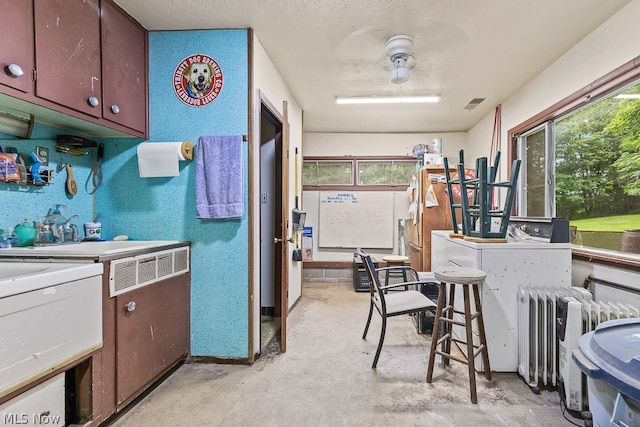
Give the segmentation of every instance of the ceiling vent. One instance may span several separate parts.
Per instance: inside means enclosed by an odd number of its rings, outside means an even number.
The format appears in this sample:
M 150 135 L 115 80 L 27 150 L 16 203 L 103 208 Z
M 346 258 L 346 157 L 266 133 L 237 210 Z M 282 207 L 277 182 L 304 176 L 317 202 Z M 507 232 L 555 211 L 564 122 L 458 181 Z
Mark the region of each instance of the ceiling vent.
M 487 98 L 474 98 L 469 101 L 469 103 L 463 108 L 467 110 L 472 110 L 485 100 Z

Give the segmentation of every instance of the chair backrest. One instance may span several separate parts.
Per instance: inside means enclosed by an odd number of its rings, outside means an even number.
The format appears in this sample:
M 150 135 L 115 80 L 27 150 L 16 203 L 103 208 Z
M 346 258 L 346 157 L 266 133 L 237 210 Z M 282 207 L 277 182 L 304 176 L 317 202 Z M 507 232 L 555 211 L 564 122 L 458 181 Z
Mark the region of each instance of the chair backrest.
M 379 276 L 373 261 L 370 255 L 360 248 L 356 248 L 356 253 L 361 259 L 369 278 L 370 282 L 370 292 L 371 298 L 378 298 L 384 310 L 386 309 L 386 305 L 384 297 L 384 292 L 381 292 L 380 289 L 381 285 Z

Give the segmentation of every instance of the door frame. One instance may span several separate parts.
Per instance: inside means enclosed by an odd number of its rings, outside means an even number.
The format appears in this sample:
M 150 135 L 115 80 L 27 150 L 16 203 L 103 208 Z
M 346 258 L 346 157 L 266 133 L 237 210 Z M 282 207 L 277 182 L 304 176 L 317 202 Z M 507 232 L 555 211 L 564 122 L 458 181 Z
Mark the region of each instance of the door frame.
M 286 346 L 289 282 L 289 248 L 288 244 L 289 208 L 289 126 L 287 118 L 288 106 L 287 101 L 283 101 L 283 115 L 279 112 L 262 92 L 258 91 L 260 105 L 258 129 L 261 129 L 261 123 L 265 116 L 276 127 L 276 134 L 280 133 L 280 138 L 276 137 L 276 171 L 276 188 L 280 187 L 280 211 L 275 213 L 274 217 L 276 236 L 263 236 L 261 231 L 258 241 L 262 239 L 273 240 L 275 245 L 281 249 L 275 251 L 276 260 L 274 264 L 277 270 L 275 274 L 276 313 L 280 318 L 280 352 L 286 352 Z M 260 309 L 260 302 L 258 297 L 257 302 L 258 312 Z M 262 138 L 259 138 L 259 143 L 262 144 Z M 256 150 L 259 156 L 260 150 Z M 256 164 L 261 165 L 260 160 Z M 249 355 L 253 358 L 254 354 Z

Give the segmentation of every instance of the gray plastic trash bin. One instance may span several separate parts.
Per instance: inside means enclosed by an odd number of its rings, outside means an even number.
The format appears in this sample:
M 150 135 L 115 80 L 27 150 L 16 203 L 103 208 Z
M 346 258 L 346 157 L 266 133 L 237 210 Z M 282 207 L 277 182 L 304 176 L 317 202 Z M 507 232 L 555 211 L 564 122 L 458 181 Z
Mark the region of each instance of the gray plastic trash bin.
M 573 352 L 572 358 L 578 366 L 587 376 L 589 408 L 592 415 L 594 426 L 640 426 L 640 318 L 607 321 L 600 324 L 594 331 L 584 334 L 579 340 L 579 349 Z

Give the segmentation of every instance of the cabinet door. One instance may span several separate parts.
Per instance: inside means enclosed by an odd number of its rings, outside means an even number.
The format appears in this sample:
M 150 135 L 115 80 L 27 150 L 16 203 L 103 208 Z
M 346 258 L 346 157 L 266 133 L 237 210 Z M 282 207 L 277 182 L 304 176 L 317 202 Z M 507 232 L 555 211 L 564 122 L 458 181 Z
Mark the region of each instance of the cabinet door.
M 36 96 L 96 117 L 101 117 L 100 11 L 98 0 L 34 0 L 36 67 Z
M 147 103 L 146 30 L 110 1 L 102 0 L 102 20 L 101 24 L 102 46 L 103 108 L 103 118 L 115 122 L 141 132 L 146 132 Z
M 188 352 L 189 335 L 189 275 L 181 275 L 134 290 L 116 297 L 116 367 L 117 401 L 118 407 L 127 403 L 148 384 Z M 136 303 L 133 311 L 131 303 Z
M 33 13 L 31 0 L 0 0 L 0 27 L 2 31 L 2 42 L 0 42 L 0 83 L 24 92 L 32 92 L 33 88 L 32 76 L 34 65 Z M 14 70 L 17 65 L 24 73 L 20 76 L 13 75 L 8 67 L 14 63 Z

